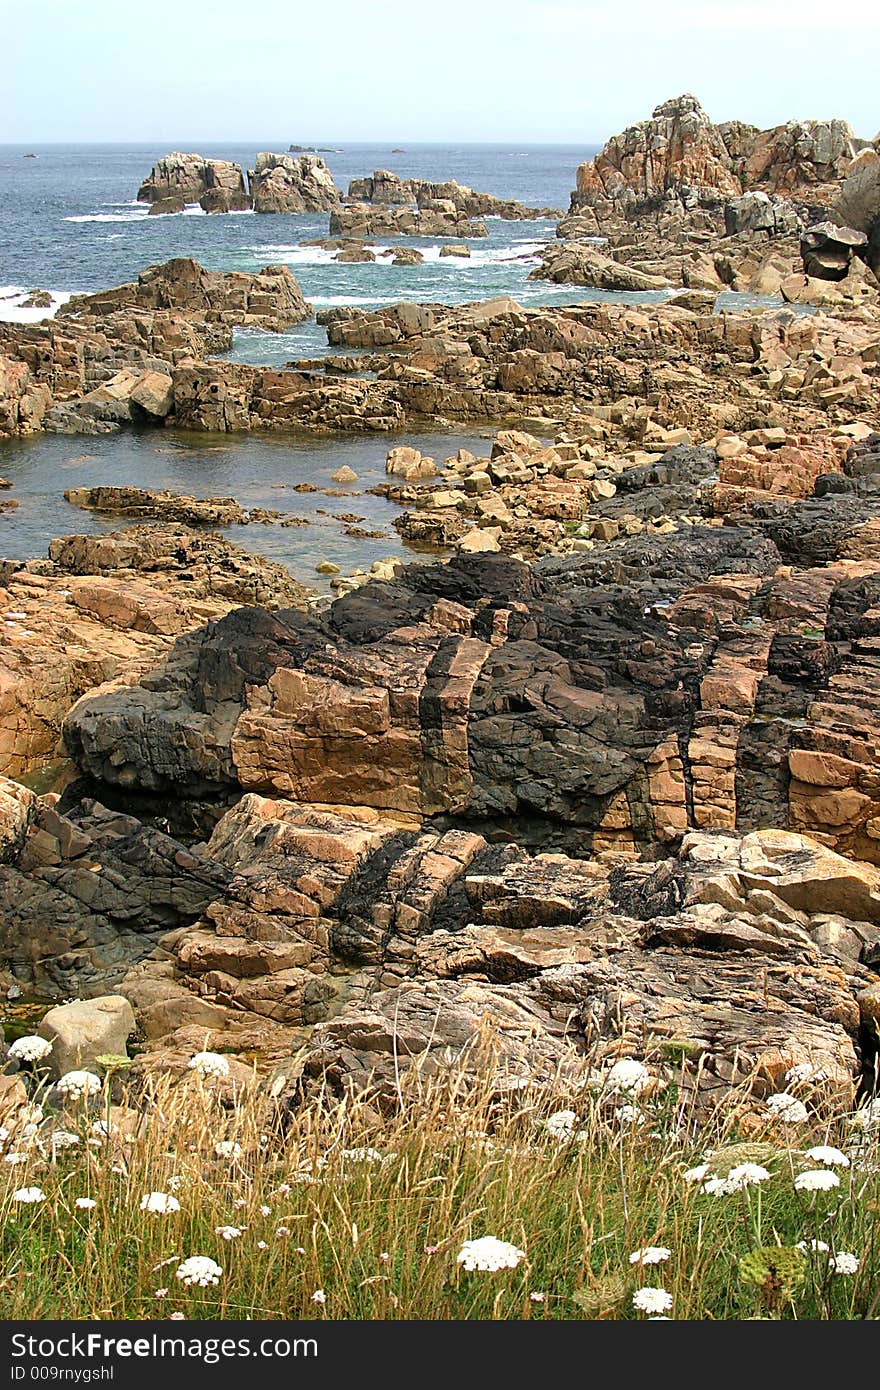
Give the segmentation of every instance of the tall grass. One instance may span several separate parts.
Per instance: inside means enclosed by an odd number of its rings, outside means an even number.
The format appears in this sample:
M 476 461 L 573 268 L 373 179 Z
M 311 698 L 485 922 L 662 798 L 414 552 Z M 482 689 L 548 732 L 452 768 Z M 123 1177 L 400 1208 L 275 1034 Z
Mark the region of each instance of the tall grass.
M 880 1192 L 877 1127 L 856 1128 L 850 1115 L 829 1113 L 790 1123 L 771 1116 L 743 1140 L 736 1106 L 700 1119 L 674 1080 L 633 1097 L 561 1080 L 501 1091 L 490 1081 L 466 1085 L 458 1073 L 426 1079 L 414 1069 L 403 1077 L 391 1113 L 382 1114 L 371 1095 L 338 1101 L 325 1094 L 282 1106 L 262 1081 L 235 1093 L 192 1074 L 109 1096 L 71 1102 L 28 1129 L 24 1115 L 3 1146 L 22 1161 L 0 1164 L 0 1316 L 6 1319 L 163 1319 L 175 1314 L 198 1319 L 549 1319 L 641 1317 L 632 1296 L 643 1285 L 663 1287 L 673 1298 L 670 1316 L 681 1319 L 796 1318 L 874 1318 L 880 1301 L 880 1254 L 875 1231 Z M 467 1273 L 456 1259 L 464 1241 L 489 1234 L 526 1252 L 516 1269 Z M 840 1185 L 827 1192 L 798 1192 L 794 1176 L 818 1165 L 803 1153 L 817 1142 L 845 1149 L 850 1165 L 834 1167 Z M 749 1161 L 769 1171 L 767 1180 L 724 1196 L 682 1175 L 703 1162 L 719 1177 Z M 192 1255 L 211 1256 L 223 1269 L 216 1286 L 188 1288 L 175 1275 L 180 1261 Z M 145 1193 L 173 1194 L 181 1210 L 162 1216 L 140 1210 Z M 648 1246 L 669 1248 L 669 1258 L 648 1268 L 630 1261 L 631 1253 Z M 774 1258 L 772 1249 L 817 1240 L 831 1251 Z M 842 1250 L 859 1258 L 857 1274 L 833 1273 L 833 1259 Z M 24 1205 L 13 1193 L 38 1186 L 46 1200 Z M 770 1249 L 751 1270 L 740 1261 L 754 1249 Z M 50 1137 L 61 1128 L 79 1141 L 60 1148 Z M 224 1240 L 221 1226 L 241 1233 Z

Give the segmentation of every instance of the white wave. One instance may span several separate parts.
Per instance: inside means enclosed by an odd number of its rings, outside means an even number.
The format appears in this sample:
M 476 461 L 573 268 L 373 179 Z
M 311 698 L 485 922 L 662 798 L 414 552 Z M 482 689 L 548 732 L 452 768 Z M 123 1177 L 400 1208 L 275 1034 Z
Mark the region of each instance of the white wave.
M 111 223 L 140 221 L 149 215 L 147 207 L 141 203 L 139 212 L 134 211 L 111 213 L 97 213 L 70 215 L 63 219 L 68 222 L 77 223 L 107 222 Z
M 276 262 L 292 265 L 318 265 L 334 263 L 335 252 L 319 247 L 298 246 L 261 246 L 247 248 L 252 255 L 264 263 L 267 255 L 271 255 Z
M 358 305 L 369 306 L 377 306 L 394 302 L 394 300 L 387 297 L 375 297 L 344 295 L 334 295 L 324 296 L 310 295 L 310 301 L 314 306 L 323 307 Z
M 52 302 L 50 306 L 42 308 L 24 308 L 23 303 L 32 292 L 19 286 L 0 286 L 0 321 L 25 323 L 42 321 L 53 317 L 59 307 L 71 298 L 72 292 L 50 291 Z

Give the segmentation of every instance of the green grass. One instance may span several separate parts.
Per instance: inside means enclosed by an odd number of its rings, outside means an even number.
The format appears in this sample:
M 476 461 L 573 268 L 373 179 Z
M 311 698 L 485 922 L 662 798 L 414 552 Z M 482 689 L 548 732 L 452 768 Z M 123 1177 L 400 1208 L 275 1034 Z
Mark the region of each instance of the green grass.
M 767 1117 L 759 1130 L 752 1104 L 744 1149 L 741 1096 L 723 1113 L 698 1122 L 672 1082 L 638 1096 L 641 1124 L 622 1124 L 616 1112 L 626 1099 L 593 1089 L 526 1087 L 501 1096 L 490 1083 L 466 1091 L 454 1075 L 426 1083 L 413 1073 L 404 1081 L 394 1113 L 382 1117 L 372 1097 L 331 1103 L 326 1097 L 280 1111 L 261 1082 L 232 1099 L 228 1085 L 164 1078 L 151 1091 L 127 1092 L 124 1105 L 104 1109 L 79 1102 L 43 1121 L 35 1136 L 12 1132 L 4 1150 L 26 1153 L 26 1162 L 0 1167 L 0 1318 L 164 1319 L 172 1312 L 205 1319 L 549 1319 L 641 1317 L 632 1296 L 641 1285 L 662 1286 L 673 1298 L 671 1317 L 682 1319 L 875 1318 L 880 1297 L 878 1140 L 853 1127 L 852 1117 L 810 1102 L 811 1118 L 792 1125 Z M 456 1260 L 463 1241 L 488 1234 L 511 1243 L 526 1253 L 514 1270 L 465 1273 Z M 835 1144 L 851 1158 L 832 1192 L 799 1193 L 793 1177 L 811 1164 L 802 1153 L 814 1143 Z M 742 1161 L 760 1162 L 771 1174 L 762 1184 L 726 1195 L 707 1193 L 681 1175 L 704 1161 L 721 1176 Z M 757 1248 L 788 1247 L 816 1239 L 860 1259 L 856 1275 L 831 1273 L 828 1254 L 778 1257 L 796 1272 L 791 1283 L 780 1277 L 773 1254 L 739 1262 Z M 187 1290 L 174 1274 L 181 1259 L 209 1255 L 224 1269 L 217 1286 Z M 140 1211 L 141 1196 L 151 1191 L 174 1192 L 182 1210 L 162 1217 Z M 561 1141 L 546 1130 L 546 1118 L 562 1109 L 575 1111 L 575 1132 Z M 639 1271 L 628 1256 L 645 1246 L 669 1247 L 670 1259 Z M 80 1143 L 52 1154 L 47 1136 L 58 1126 L 78 1134 Z M 38 1185 L 46 1200 L 31 1206 L 12 1201 L 13 1190 Z M 104 1112 L 117 1128 L 108 1140 L 95 1136 L 91 1125 Z M 236 1158 L 217 1157 L 215 1143 L 229 1140 L 242 1147 Z M 227 1242 L 216 1227 L 237 1226 L 243 1234 Z M 76 1209 L 75 1198 L 94 1198 L 91 1211 Z M 363 1158 L 349 1152 L 364 1147 L 377 1151 Z

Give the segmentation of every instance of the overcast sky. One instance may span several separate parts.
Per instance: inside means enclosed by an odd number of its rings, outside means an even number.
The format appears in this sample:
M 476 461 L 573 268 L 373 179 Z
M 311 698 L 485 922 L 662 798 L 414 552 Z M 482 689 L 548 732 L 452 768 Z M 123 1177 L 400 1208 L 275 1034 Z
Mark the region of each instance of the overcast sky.
M 0 141 L 153 141 L 179 147 L 203 142 L 484 141 L 592 143 L 648 115 L 657 102 L 687 90 L 697 95 L 715 121 L 737 117 L 765 127 L 791 119 L 844 117 L 862 137 L 872 138 L 880 126 L 880 6 L 867 0 L 742 3 L 738 0 L 629 0 L 616 5 L 607 0 L 467 0 L 378 0 L 150 0 L 143 5 L 104 0 L 0 0 L 3 70 L 0 85 Z

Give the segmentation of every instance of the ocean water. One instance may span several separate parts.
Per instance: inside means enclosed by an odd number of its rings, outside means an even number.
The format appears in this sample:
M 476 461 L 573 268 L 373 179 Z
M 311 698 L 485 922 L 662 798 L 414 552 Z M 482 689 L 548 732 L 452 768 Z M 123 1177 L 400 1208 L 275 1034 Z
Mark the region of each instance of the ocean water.
M 74 292 L 91 292 L 133 279 L 146 265 L 190 255 L 210 269 L 254 271 L 266 264 L 287 263 L 315 308 L 336 305 L 376 306 L 407 300 L 457 304 L 507 293 L 525 306 L 608 300 L 642 302 L 664 298 L 661 294 L 613 294 L 528 280 L 539 247 L 555 236 L 555 220 L 487 221 L 489 236 L 471 241 L 471 259 L 440 258 L 441 240 L 381 238 L 375 246 L 418 245 L 426 259 L 419 267 L 395 267 L 386 262 L 338 265 L 327 251 L 300 243 L 328 235 L 328 215 L 204 214 L 197 205 L 176 216 L 149 216 L 136 191 L 166 145 L 102 145 L 0 146 L 0 318 L 37 321 L 48 311 L 21 307 L 28 290 L 50 290 L 55 308 Z M 20 508 L 0 516 L 0 555 L 19 558 L 43 555 L 54 535 L 114 526 L 66 504 L 62 494 L 67 486 L 116 482 L 204 495 L 232 495 L 242 503 L 305 512 L 327 503 L 326 516 L 314 515 L 308 528 L 236 527 L 235 540 L 284 562 L 310 583 L 317 559 L 331 559 L 346 571 L 404 548 L 393 530 L 387 539 L 353 539 L 331 515 L 344 510 L 364 515 L 369 529 L 388 528 L 396 508 L 362 493 L 350 506 L 319 494 L 287 493 L 298 481 L 328 487 L 330 474 L 345 461 L 370 485 L 383 475 L 385 448 L 407 440 L 442 458 L 469 443 L 466 437 L 314 440 L 227 436 L 220 440 L 129 430 L 110 436 L 0 442 L 0 475 L 9 479 Z M 567 209 L 578 163 L 595 154 L 596 146 L 412 145 L 400 153 L 385 145 L 353 143 L 322 154 L 344 193 L 351 179 L 388 167 L 403 176 L 458 182 L 533 206 Z M 272 367 L 329 351 L 325 332 L 313 318 L 282 334 L 238 330 L 231 358 Z M 177 147 L 235 161 L 247 170 L 258 147 L 181 143 Z M 263 143 L 265 149 L 284 150 L 295 136 Z

